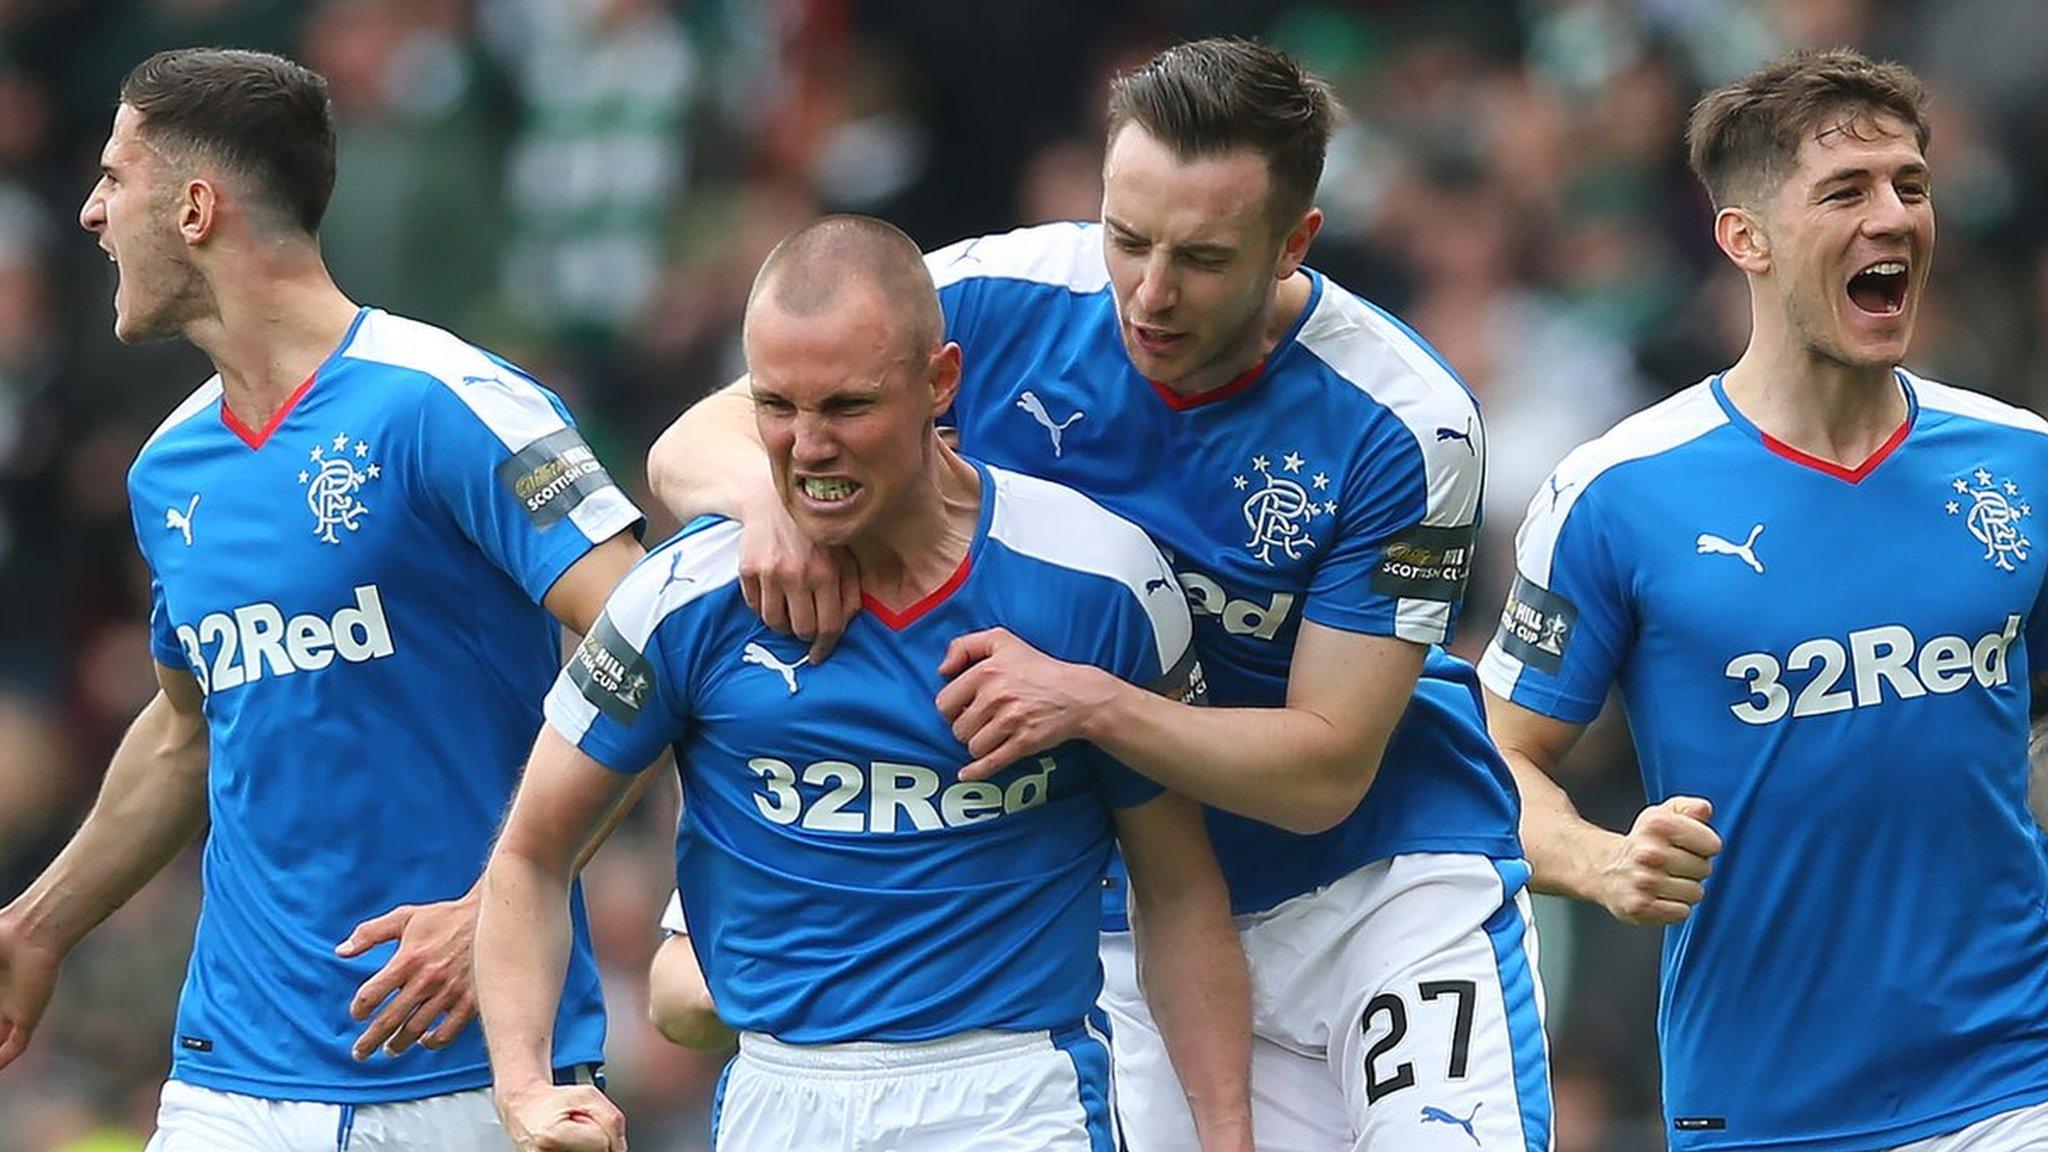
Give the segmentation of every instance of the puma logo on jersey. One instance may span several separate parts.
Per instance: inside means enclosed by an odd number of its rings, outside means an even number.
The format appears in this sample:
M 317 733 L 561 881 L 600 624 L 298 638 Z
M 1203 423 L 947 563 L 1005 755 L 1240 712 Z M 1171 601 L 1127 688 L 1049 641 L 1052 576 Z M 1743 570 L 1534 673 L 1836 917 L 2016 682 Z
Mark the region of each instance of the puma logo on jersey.
M 796 672 L 797 668 L 807 663 L 807 655 L 791 663 L 785 663 L 758 642 L 750 642 L 744 647 L 741 658 L 743 663 L 761 666 L 777 673 L 782 679 L 789 694 L 794 695 L 799 687 Z
M 768 757 L 751 758 L 746 766 L 760 777 L 762 789 L 752 797 L 761 815 L 773 823 L 818 832 L 892 834 L 960 827 L 1019 813 L 1047 803 L 1051 778 L 1059 766 L 1051 756 L 1039 756 L 1039 769 L 1003 784 L 992 781 L 957 781 L 943 787 L 938 771 L 914 764 L 875 761 L 865 766 L 846 761 L 828 760 L 812 763 L 799 770 L 786 761 Z M 821 795 L 806 795 L 804 789 L 827 790 Z
M 1759 522 L 1751 530 L 1746 540 L 1739 545 L 1712 533 L 1700 533 L 1696 540 L 1696 554 L 1720 554 L 1734 556 L 1742 560 L 1758 574 L 1764 573 L 1765 568 L 1755 554 L 1754 546 L 1765 526 Z
M 274 603 L 260 602 L 206 615 L 196 625 L 178 625 L 176 633 L 195 677 L 209 694 L 272 677 L 323 670 L 338 658 L 347 663 L 361 663 L 393 655 L 395 647 L 378 588 L 373 584 L 354 588 L 354 606 L 341 608 L 328 617 L 308 613 L 286 617 Z
M 1439 426 L 1435 433 L 1437 442 L 1462 441 L 1471 453 L 1476 457 L 1476 446 L 1472 438 L 1472 421 L 1469 415 L 1463 430 L 1456 429 L 1446 426 Z
M 181 532 L 185 545 L 191 546 L 193 542 L 193 531 L 192 518 L 196 511 L 196 507 L 201 498 L 199 494 L 193 494 L 187 507 L 182 511 L 175 508 L 167 508 L 165 512 L 165 529 Z
M 1056 459 L 1062 452 L 1062 438 L 1064 430 L 1085 415 L 1084 411 L 1076 410 L 1063 421 L 1055 422 L 1041 401 L 1032 390 L 1024 390 L 1015 405 L 1029 414 L 1033 420 L 1045 428 L 1050 437 Z
M 2021 616 L 2012 614 L 2001 630 L 1992 631 L 1973 641 L 1957 635 L 1935 636 L 1921 643 L 1907 627 L 1894 624 L 1851 631 L 1844 641 L 1820 636 L 1795 645 L 1782 661 L 1770 652 L 1751 652 L 1736 656 L 1726 666 L 1723 674 L 1741 684 L 1746 698 L 1730 706 L 1731 713 L 1746 724 L 1763 725 L 1783 719 L 1816 716 L 1881 705 L 1890 700 L 1956 693 L 1973 683 L 1990 690 L 2010 682 L 2010 651 L 2020 635 Z M 1787 684 L 1788 674 L 1810 672 L 1802 685 Z
M 1444 1109 L 1432 1106 L 1425 1106 L 1421 1109 L 1420 1122 L 1425 1123 L 1435 1122 L 1454 1125 L 1463 1129 L 1472 1140 L 1477 1147 L 1480 1143 L 1474 1129 L 1474 1121 L 1477 1112 L 1483 1106 L 1483 1102 L 1478 1102 L 1467 1117 L 1460 1118 Z

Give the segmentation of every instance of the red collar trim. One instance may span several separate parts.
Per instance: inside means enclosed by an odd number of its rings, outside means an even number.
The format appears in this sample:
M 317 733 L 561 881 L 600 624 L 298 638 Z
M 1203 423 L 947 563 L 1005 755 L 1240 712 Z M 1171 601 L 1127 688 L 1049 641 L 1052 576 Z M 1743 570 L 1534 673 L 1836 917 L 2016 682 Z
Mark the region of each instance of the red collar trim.
M 1159 381 L 1147 379 L 1147 381 L 1166 404 L 1176 411 L 1185 411 L 1225 400 L 1242 393 L 1250 388 L 1261 379 L 1266 360 L 1263 356 L 1257 363 L 1221 387 L 1191 396 L 1183 396 Z
M 225 393 L 222 394 L 220 409 L 222 423 L 253 450 L 261 449 L 315 383 L 318 374 L 317 370 L 288 396 L 281 406 L 260 430 L 252 430 L 232 412 L 227 403 Z
M 1908 414 L 1890 437 L 1859 465 L 1851 469 L 1834 462 L 1813 456 L 1785 443 L 1758 429 L 1765 447 L 1774 453 L 1795 463 L 1851 484 L 1858 484 L 1895 452 L 1906 439 L 1913 423 L 1913 414 L 1909 407 Z
M 942 603 L 964 583 L 971 569 L 972 555 L 971 551 L 942 585 L 899 612 L 893 611 L 863 591 L 862 606 L 893 631 L 901 631 Z

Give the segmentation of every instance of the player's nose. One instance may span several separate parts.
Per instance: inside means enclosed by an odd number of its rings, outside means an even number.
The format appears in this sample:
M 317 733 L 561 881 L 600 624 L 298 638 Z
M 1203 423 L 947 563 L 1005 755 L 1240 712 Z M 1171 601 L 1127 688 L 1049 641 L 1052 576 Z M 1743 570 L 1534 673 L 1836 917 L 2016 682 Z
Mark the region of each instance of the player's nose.
M 78 216 L 80 227 L 90 232 L 97 232 L 106 223 L 105 208 L 100 186 L 96 184 L 81 205 Z
M 1169 262 L 1157 255 L 1146 260 L 1133 296 L 1133 301 L 1140 315 L 1146 317 L 1159 317 L 1169 311 L 1177 299 L 1177 288 Z

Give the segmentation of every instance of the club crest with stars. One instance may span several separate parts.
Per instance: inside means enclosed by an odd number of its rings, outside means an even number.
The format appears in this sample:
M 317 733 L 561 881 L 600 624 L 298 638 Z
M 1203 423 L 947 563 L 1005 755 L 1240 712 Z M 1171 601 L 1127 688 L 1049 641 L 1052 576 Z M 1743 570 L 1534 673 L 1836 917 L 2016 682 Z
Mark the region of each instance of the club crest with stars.
M 1245 545 L 1263 564 L 1274 566 L 1273 552 L 1277 549 L 1290 561 L 1316 546 L 1309 532 L 1317 517 L 1334 515 L 1338 504 L 1329 494 L 1332 479 L 1325 471 L 1311 470 L 1299 452 L 1290 451 L 1281 456 L 1279 469 L 1275 470 L 1269 457 L 1263 454 L 1252 457 L 1250 472 L 1258 477 L 1259 487 L 1254 487 L 1253 477 L 1242 473 L 1232 476 L 1232 488 L 1239 492 L 1248 492 L 1242 507 L 1243 518 L 1252 535 Z M 1300 479 L 1306 471 L 1306 486 Z
M 380 478 L 381 466 L 369 458 L 371 449 L 365 440 L 351 439 L 346 432 L 338 432 L 332 439 L 313 446 L 308 452 L 309 465 L 298 472 L 297 480 L 306 490 L 306 503 L 315 520 L 314 535 L 324 542 L 337 545 L 341 542 L 340 528 L 352 533 L 359 529 L 361 518 L 371 511 L 358 495 L 365 485 Z
M 1984 548 L 1983 559 L 2004 571 L 2016 571 L 2016 565 L 2029 559 L 2032 545 L 2023 523 L 2031 518 L 2032 507 L 2016 483 L 2009 478 L 1999 480 L 1982 467 L 1965 477 L 1957 477 L 1952 483 L 1954 495 L 1945 502 L 1945 512 L 1950 516 L 1961 517 L 1970 535 Z

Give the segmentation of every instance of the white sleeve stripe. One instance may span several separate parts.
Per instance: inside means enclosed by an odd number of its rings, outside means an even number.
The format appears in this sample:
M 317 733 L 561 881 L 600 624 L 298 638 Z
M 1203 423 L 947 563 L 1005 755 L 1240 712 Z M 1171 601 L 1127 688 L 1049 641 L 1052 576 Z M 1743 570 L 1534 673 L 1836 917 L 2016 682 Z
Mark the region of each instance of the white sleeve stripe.
M 1710 383 L 1704 381 L 1621 421 L 1606 434 L 1571 451 L 1534 495 L 1516 538 L 1517 567 L 1520 575 L 1542 587 L 1550 588 L 1556 540 L 1576 503 L 1598 477 L 1618 465 L 1672 451 L 1729 423 L 1728 418 L 1712 394 Z
M 2048 433 L 2048 421 L 2033 412 L 2004 403 L 1986 395 L 1921 378 L 1900 370 L 1900 374 L 1906 378 L 1923 408 L 2033 432 Z
M 584 697 L 565 672 L 559 675 L 544 701 L 544 714 L 547 721 L 570 743 L 580 745 L 600 713 L 598 708 Z
M 1127 587 L 1147 614 L 1162 671 L 1171 671 L 1180 663 L 1192 642 L 1192 626 L 1185 595 L 1156 547 L 1141 529 L 1071 489 L 1026 475 L 989 467 L 990 489 L 983 498 L 996 501 L 988 535 L 1019 554 L 1059 567 L 1112 579 Z
M 739 523 L 729 521 L 668 542 L 641 559 L 618 584 L 604 610 L 622 639 L 644 654 L 652 634 L 663 620 L 694 600 L 738 580 Z
M 1324 278 L 1320 300 L 1297 336 L 1297 342 L 1339 376 L 1398 419 L 1415 439 L 1427 476 L 1426 506 L 1421 524 L 1458 528 L 1473 523 L 1479 513 L 1486 437 L 1475 401 L 1451 371 L 1387 314 Z
M 1497 638 L 1490 641 L 1478 664 L 1477 669 L 1482 685 L 1504 699 L 1511 699 L 1525 666 L 1520 659 L 1509 654 L 1502 649 Z
M 641 513 L 618 487 L 614 485 L 585 497 L 569 514 L 568 518 L 589 541 L 599 543 L 629 528 L 642 519 Z
M 1449 633 L 1451 621 L 1451 605 L 1443 601 L 1403 597 L 1397 599 L 1394 629 L 1395 636 L 1401 639 L 1424 644 L 1441 644 Z
M 1108 285 L 1107 267 L 1103 257 L 1100 225 L 1088 223 L 1054 223 L 962 240 L 928 254 L 925 261 L 939 289 L 972 278 L 1012 279 L 1062 287 L 1083 294 L 1098 292 Z
M 342 354 L 345 358 L 379 363 L 420 372 L 435 379 L 460 399 L 510 452 L 518 452 L 544 436 L 570 426 L 535 382 L 518 372 L 506 368 L 479 349 L 451 333 L 423 323 L 373 310 L 359 327 L 355 337 Z
M 175 408 L 150 435 L 142 447 L 146 449 L 169 430 L 182 424 L 220 398 L 223 391 L 222 379 L 217 374 L 206 381 Z

